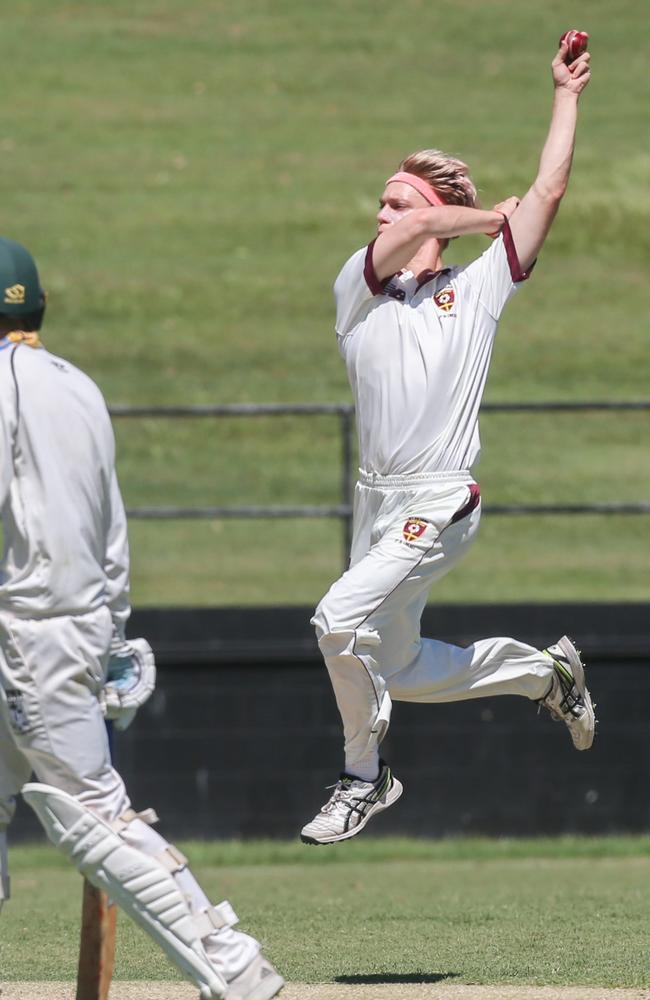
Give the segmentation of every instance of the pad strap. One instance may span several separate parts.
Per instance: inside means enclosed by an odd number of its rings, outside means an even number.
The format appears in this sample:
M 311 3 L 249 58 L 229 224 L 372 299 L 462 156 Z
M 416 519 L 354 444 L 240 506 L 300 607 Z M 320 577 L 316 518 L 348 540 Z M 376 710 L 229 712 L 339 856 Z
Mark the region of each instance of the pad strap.
M 157 861 L 172 874 L 176 873 L 184 869 L 188 864 L 188 859 L 182 852 L 172 845 L 168 845 L 166 849 L 155 856 Z
M 131 822 L 138 819 L 150 826 L 160 821 L 157 813 L 150 807 L 138 813 L 130 807 L 115 820 L 108 824 L 116 834 L 121 835 Z M 172 845 L 168 845 L 163 851 L 153 856 L 157 862 L 161 864 L 172 875 L 184 869 L 188 864 L 188 859 L 179 849 Z
M 150 826 L 156 824 L 160 819 L 153 808 L 148 808 L 142 811 L 138 812 L 130 808 L 120 815 L 117 819 L 112 821 L 108 824 L 115 833 L 121 834 L 133 820 L 138 819 Z
M 194 924 L 198 936 L 201 940 L 220 930 L 227 927 L 231 927 L 238 923 L 238 918 L 231 905 L 228 901 L 224 901 L 219 904 L 194 916 Z

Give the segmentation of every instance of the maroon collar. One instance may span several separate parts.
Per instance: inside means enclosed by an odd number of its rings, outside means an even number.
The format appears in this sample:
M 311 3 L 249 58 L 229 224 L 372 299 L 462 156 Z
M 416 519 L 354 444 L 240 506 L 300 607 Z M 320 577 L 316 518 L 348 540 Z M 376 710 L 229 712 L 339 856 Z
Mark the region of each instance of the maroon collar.
M 452 272 L 450 267 L 444 267 L 437 271 L 433 271 L 429 269 L 422 272 L 418 277 L 416 291 L 417 291 L 427 283 L 440 275 Z
M 399 274 L 390 275 L 381 281 L 377 278 L 372 261 L 372 249 L 376 240 L 372 240 L 366 249 L 366 253 L 364 265 L 364 276 L 370 291 L 375 295 L 380 295 L 385 293 L 386 287 L 394 278 L 399 277 Z M 416 293 L 424 285 L 439 275 L 450 272 L 452 268 L 446 267 L 438 271 L 426 270 L 422 272 L 417 280 Z

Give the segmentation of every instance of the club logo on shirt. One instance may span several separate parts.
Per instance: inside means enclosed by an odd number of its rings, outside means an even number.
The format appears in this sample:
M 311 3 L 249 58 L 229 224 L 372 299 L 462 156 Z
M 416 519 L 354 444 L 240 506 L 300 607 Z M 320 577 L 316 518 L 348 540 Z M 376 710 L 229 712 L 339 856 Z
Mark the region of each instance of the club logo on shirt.
M 455 304 L 455 293 L 451 283 L 434 294 L 433 299 L 437 307 L 446 313 L 449 313 Z
M 418 518 L 413 518 L 406 521 L 403 527 L 403 537 L 405 541 L 412 542 L 421 537 L 427 529 L 429 522 Z

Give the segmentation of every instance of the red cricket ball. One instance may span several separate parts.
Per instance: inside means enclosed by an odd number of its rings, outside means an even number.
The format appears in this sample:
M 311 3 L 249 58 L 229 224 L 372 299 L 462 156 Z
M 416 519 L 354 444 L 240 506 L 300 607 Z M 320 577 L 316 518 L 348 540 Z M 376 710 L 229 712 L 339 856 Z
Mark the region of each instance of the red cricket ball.
M 581 55 L 587 48 L 589 37 L 588 33 L 573 29 L 564 33 L 560 39 L 559 45 L 566 41 L 568 48 L 568 52 L 566 58 L 566 63 L 571 63 Z

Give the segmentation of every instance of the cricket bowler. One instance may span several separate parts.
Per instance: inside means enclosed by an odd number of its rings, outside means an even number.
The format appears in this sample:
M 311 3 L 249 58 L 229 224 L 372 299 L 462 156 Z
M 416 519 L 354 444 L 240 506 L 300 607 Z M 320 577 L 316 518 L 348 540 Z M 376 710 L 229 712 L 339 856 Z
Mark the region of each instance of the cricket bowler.
M 554 97 L 550 126 L 534 182 L 521 201 L 512 197 L 488 211 L 477 208 L 477 191 L 463 162 L 433 149 L 409 155 L 385 184 L 377 214 L 377 237 L 345 263 L 335 283 L 337 339 L 355 397 L 361 469 L 355 493 L 350 567 L 322 599 L 312 619 L 343 723 L 345 764 L 331 797 L 300 833 L 305 844 L 332 844 L 358 835 L 372 817 L 398 800 L 403 787 L 378 752 L 389 725 L 392 701 L 435 703 L 499 695 L 519 695 L 537 702 L 566 724 L 575 748 L 586 751 L 592 744 L 596 719 L 579 652 L 566 635 L 542 651 L 511 638 L 488 638 L 463 648 L 420 636 L 420 619 L 431 587 L 463 557 L 477 533 L 481 512 L 480 490 L 473 473 L 480 454 L 478 418 L 498 322 L 506 303 L 528 278 L 567 188 L 574 149 L 579 98 L 590 79 L 590 54 L 586 51 L 573 60 L 564 40 L 552 61 Z M 494 239 L 483 255 L 465 266 L 445 267 L 442 257 L 450 239 L 468 234 L 487 234 Z

